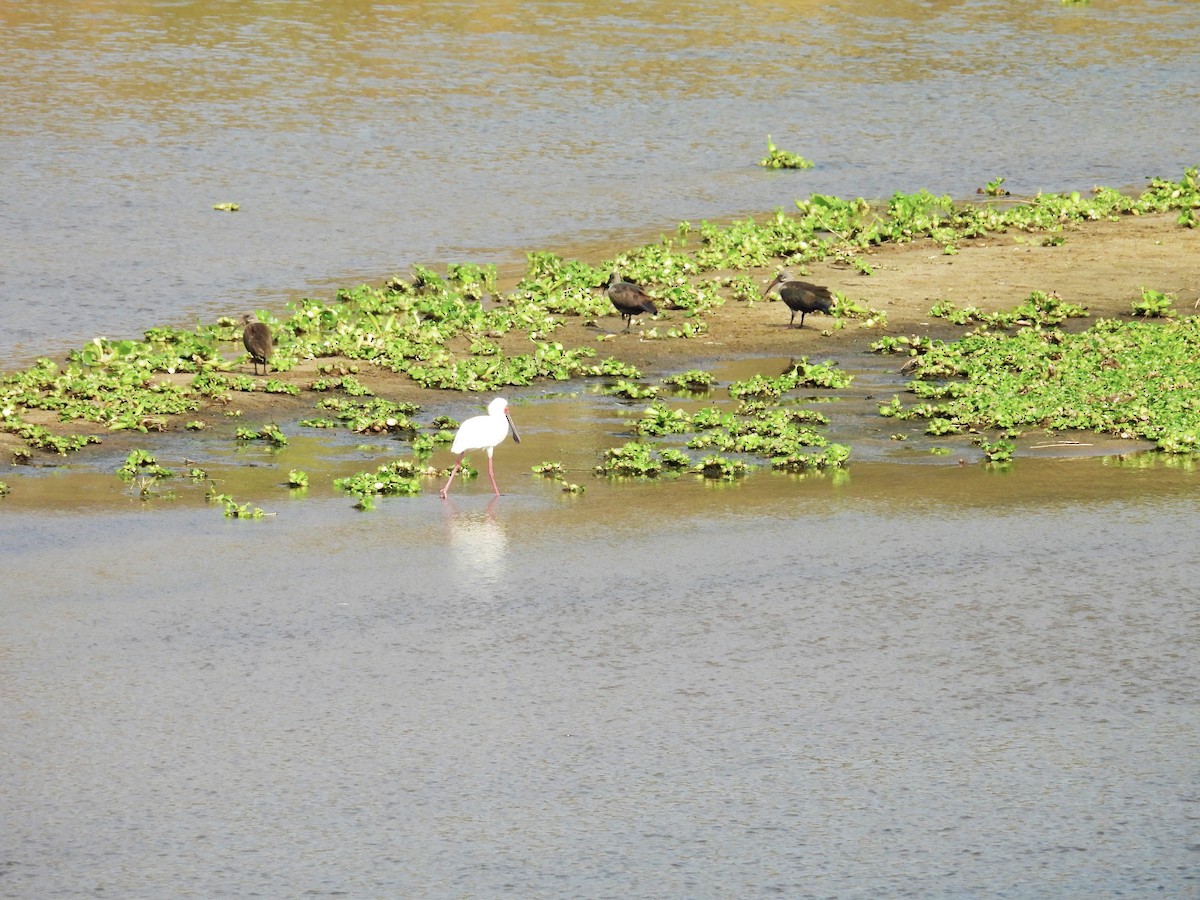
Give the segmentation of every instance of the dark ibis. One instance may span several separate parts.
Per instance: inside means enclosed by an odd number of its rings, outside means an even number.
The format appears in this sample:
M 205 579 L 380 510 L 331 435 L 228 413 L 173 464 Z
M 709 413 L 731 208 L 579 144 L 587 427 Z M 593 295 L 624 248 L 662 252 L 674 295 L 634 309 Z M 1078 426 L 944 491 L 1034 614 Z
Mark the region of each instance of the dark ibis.
M 451 449 L 457 458 L 448 480 L 439 493 L 445 500 L 452 482 L 460 467 L 464 455 L 471 450 L 485 449 L 488 457 L 488 470 L 494 492 L 498 497 L 500 492 L 497 486 L 493 469 L 493 450 L 511 431 L 514 442 L 520 443 L 520 438 L 510 416 L 507 400 L 497 397 L 487 406 L 488 414 L 471 417 L 462 423 L 456 433 Z
M 763 298 L 774 289 L 791 311 L 791 317 L 788 328 L 792 328 L 796 313 L 800 313 L 801 317 L 800 327 L 803 327 L 805 314 L 818 311 L 829 314 L 835 299 L 830 290 L 823 286 L 793 279 L 787 270 L 781 270 L 773 281 L 767 287 L 762 294 Z
M 633 283 L 622 280 L 618 272 L 613 270 L 606 285 L 606 293 L 612 303 L 621 316 L 628 321 L 624 331 L 628 331 L 632 323 L 633 316 L 639 313 L 647 313 L 653 315 L 658 313 L 657 307 L 643 288 Z
M 252 311 L 243 315 L 241 321 L 244 327 L 242 337 L 244 346 L 253 361 L 255 375 L 258 375 L 258 366 L 262 364 L 264 376 L 269 373 L 269 359 L 273 350 L 273 341 L 270 329 L 266 324 L 258 321 L 256 316 Z

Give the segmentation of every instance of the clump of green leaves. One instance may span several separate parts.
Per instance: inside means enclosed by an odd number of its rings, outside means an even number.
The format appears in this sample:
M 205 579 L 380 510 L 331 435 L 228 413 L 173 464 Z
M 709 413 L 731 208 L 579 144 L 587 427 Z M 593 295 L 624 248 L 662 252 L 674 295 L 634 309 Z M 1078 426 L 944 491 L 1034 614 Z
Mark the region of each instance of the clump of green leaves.
M 1006 179 L 1003 177 L 998 177 L 990 181 L 982 188 L 977 189 L 977 193 L 983 194 L 990 197 L 1010 196 L 1010 192 L 1002 187 Z
M 960 308 L 950 300 L 939 300 L 930 310 L 930 315 L 943 318 L 954 324 L 963 325 L 975 323 L 994 328 L 1011 328 L 1015 326 L 1032 326 L 1041 327 L 1059 324 L 1068 318 L 1087 317 L 1086 307 L 1066 302 L 1055 292 L 1033 291 L 1023 303 L 1010 310 L 987 313 L 977 307 L 971 306 Z
M 793 360 L 787 372 L 775 377 L 756 375 L 747 380 L 731 383 L 728 394 L 735 399 L 756 398 L 777 399 L 789 391 L 802 387 L 841 389 L 849 386 L 854 377 L 837 368 L 835 364 L 810 363 L 806 357 Z
M 142 449 L 134 449 L 128 455 L 125 461 L 117 471 L 119 476 L 125 479 L 130 479 L 140 476 L 156 478 L 169 477 L 173 476 L 173 471 L 158 464 L 154 455 Z
M 797 154 L 781 150 L 774 144 L 770 135 L 767 136 L 767 155 L 758 162 L 760 166 L 773 169 L 806 169 L 814 167 L 814 163 Z
M 288 475 L 286 484 L 292 488 L 307 488 L 309 485 L 309 477 L 307 472 L 295 469 L 290 469 Z
M 230 495 L 218 495 L 217 500 L 223 505 L 224 517 L 231 518 L 260 520 L 267 516 L 263 509 L 253 506 L 251 502 L 239 503 Z
M 1141 298 L 1132 303 L 1132 314 L 1146 318 L 1157 317 L 1169 317 L 1174 315 L 1172 304 L 1173 299 L 1169 294 L 1142 287 L 1141 292 Z
M 658 395 L 658 387 L 649 385 L 643 385 L 623 379 L 618 379 L 616 382 L 603 388 L 603 394 L 621 397 L 634 400 L 651 399 Z
M 731 460 L 715 453 L 704 457 L 693 466 L 693 471 L 709 479 L 731 481 L 744 476 L 754 468 L 741 460 Z
M 698 369 L 693 369 L 663 378 L 664 385 L 672 385 L 685 390 L 698 392 L 708 390 L 716 380 L 712 374 Z
M 288 439 L 276 423 L 268 423 L 257 431 L 251 428 L 237 427 L 234 437 L 240 442 L 263 441 L 277 448 L 288 445 Z
M 927 353 L 914 359 L 909 389 L 924 401 L 905 407 L 897 397 L 880 407 L 881 415 L 928 421 L 929 433 L 956 433 L 993 427 L 1007 432 L 1036 426 L 1050 430 L 1078 429 L 1153 441 L 1165 452 L 1192 452 L 1200 450 L 1200 363 L 1193 350 L 1200 338 L 1200 325 L 1194 317 L 1161 323 L 1102 320 L 1084 332 L 1072 335 L 1055 328 L 1023 328 L 1012 334 L 976 331 L 955 342 L 935 346 Z
M 336 489 L 352 494 L 358 498 L 358 507 L 365 510 L 373 508 L 375 496 L 414 496 L 421 493 L 421 478 L 433 474 L 433 470 L 405 460 L 398 460 L 381 466 L 374 472 L 361 472 L 351 476 L 335 479 L 334 484 Z
M 597 474 L 614 476 L 655 477 L 668 472 L 677 472 L 691 467 L 691 460 L 683 453 L 673 448 L 656 446 L 645 441 L 631 441 L 624 445 L 605 450 L 602 461 L 596 468 Z

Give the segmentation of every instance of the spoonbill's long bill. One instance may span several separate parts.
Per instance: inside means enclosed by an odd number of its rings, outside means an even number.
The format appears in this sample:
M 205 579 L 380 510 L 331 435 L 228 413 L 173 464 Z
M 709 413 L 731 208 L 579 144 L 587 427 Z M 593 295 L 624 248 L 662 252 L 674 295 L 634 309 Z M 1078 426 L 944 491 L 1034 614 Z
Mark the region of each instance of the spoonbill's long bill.
M 500 494 L 494 475 L 493 464 L 493 450 L 511 431 L 514 442 L 520 442 L 520 438 L 510 416 L 507 400 L 497 397 L 490 402 L 487 414 L 471 417 L 463 422 L 456 433 L 451 449 L 458 457 L 446 484 L 440 491 L 441 498 L 445 499 L 452 482 L 460 467 L 464 455 L 471 450 L 483 449 L 487 452 L 489 476 L 496 496 Z
M 782 270 L 763 292 L 764 297 L 773 289 L 777 289 L 777 293 L 791 311 L 791 318 L 789 322 L 789 328 L 793 327 L 796 312 L 801 313 L 801 321 L 799 327 L 803 327 L 805 314 L 818 311 L 828 314 L 831 310 L 834 298 L 830 290 L 826 287 L 812 283 L 793 279 L 787 270 Z

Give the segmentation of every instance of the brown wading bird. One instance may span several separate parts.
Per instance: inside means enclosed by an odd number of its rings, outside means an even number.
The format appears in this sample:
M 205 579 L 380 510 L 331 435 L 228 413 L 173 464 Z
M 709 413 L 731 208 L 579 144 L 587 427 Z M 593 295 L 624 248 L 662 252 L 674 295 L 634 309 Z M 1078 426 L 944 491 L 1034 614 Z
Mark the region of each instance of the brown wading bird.
M 655 316 L 658 312 L 657 307 L 643 288 L 630 282 L 623 281 L 617 272 L 613 270 L 606 285 L 606 294 L 623 319 L 627 319 L 625 331 L 629 330 L 634 315 L 643 311 Z
M 258 375 L 258 365 L 262 365 L 264 370 L 263 375 L 269 374 L 269 366 L 268 361 L 273 349 L 273 340 L 269 327 L 265 324 L 257 321 L 256 315 L 251 311 L 243 315 L 241 321 L 244 327 L 243 334 L 243 343 L 253 362 L 255 375 Z
M 778 288 L 777 293 L 791 311 L 791 317 L 788 328 L 792 328 L 796 312 L 801 313 L 801 322 L 799 327 L 803 328 L 804 318 L 807 313 L 819 311 L 828 314 L 831 310 L 834 298 L 829 289 L 820 285 L 793 279 L 787 270 L 781 270 L 776 277 L 763 292 L 763 298 L 772 290 Z

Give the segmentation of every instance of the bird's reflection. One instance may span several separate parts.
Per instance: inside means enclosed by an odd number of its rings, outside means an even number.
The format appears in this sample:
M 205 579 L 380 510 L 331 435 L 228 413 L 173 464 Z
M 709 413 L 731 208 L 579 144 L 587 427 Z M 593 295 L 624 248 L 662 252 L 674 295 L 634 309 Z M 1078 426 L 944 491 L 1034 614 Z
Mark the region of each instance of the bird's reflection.
M 498 580 L 505 572 L 508 541 L 502 517 L 497 514 L 500 497 L 492 497 L 484 511 L 459 511 L 452 500 L 446 502 L 447 522 L 453 562 L 455 569 L 474 583 L 488 583 Z

